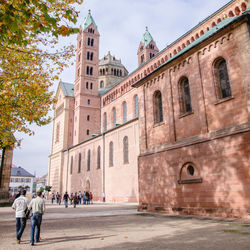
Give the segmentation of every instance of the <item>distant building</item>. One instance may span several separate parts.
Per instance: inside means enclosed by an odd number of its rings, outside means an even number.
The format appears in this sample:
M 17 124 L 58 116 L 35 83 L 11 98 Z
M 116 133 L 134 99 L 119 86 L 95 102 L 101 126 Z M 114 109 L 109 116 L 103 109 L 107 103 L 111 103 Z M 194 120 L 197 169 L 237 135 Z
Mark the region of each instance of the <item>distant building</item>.
M 21 187 L 25 188 L 27 192 L 27 194 L 32 193 L 32 191 L 34 179 L 35 176 L 31 174 L 23 168 L 19 166 L 19 167 L 16 166 L 12 164 L 10 181 L 9 190 L 9 191 L 11 195 L 15 194 L 19 191 Z
M 33 192 L 40 190 L 41 188 L 45 189 L 47 177 L 47 174 L 45 174 L 45 175 L 39 178 L 39 177 L 34 179 L 33 188 Z

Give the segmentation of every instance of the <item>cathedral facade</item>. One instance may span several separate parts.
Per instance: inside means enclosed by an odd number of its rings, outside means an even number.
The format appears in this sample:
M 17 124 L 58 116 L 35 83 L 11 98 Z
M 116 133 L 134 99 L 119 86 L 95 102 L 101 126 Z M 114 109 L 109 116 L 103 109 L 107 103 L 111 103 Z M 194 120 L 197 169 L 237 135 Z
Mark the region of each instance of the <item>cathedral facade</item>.
M 107 201 L 139 201 L 139 210 L 160 211 L 170 213 L 201 214 L 227 216 L 246 216 L 250 211 L 250 122 L 250 75 L 249 0 L 232 0 L 164 49 L 159 51 L 148 29 L 144 34 L 138 49 L 138 68 L 129 74 L 124 66 L 109 53 L 99 61 L 99 35 L 97 27 L 90 13 L 81 26 L 77 41 L 76 75 L 74 84 L 60 82 L 57 92 L 57 102 L 55 106 L 52 141 L 48 179 L 53 191 L 70 192 L 90 190 L 98 201 L 105 195 Z

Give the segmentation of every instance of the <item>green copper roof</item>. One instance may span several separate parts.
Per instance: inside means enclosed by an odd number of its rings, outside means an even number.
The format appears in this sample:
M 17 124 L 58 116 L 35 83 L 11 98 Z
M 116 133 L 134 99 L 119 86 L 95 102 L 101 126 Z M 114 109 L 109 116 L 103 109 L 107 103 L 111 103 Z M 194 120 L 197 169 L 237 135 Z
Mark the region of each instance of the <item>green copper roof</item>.
M 87 18 L 86 16 L 82 24 L 81 25 L 82 29 L 84 30 L 89 26 L 92 24 L 94 25 L 97 30 L 97 26 L 91 14 L 90 9 Z
M 146 47 L 152 40 L 153 42 L 153 39 L 150 33 L 149 32 L 147 27 L 146 26 L 146 30 L 144 34 L 143 33 L 143 37 L 141 41 L 144 45 Z
M 74 84 L 64 82 L 60 81 L 60 83 L 59 83 L 63 91 L 65 96 L 70 97 L 74 97 Z

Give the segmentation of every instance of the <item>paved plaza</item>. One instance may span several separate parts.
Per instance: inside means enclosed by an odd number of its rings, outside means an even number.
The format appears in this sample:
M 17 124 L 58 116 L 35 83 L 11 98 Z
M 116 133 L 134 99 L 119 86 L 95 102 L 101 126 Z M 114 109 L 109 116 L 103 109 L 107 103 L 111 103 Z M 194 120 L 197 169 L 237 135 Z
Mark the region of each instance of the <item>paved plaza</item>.
M 43 218 L 41 235 L 42 241 L 34 246 L 29 246 L 30 221 L 28 221 L 25 231 L 23 235 L 21 244 L 17 245 L 15 238 L 15 224 L 14 211 L 10 208 L 0 208 L 0 249 L 53 249 L 104 249 L 108 250 L 115 249 L 149 249 L 190 250 L 197 249 L 201 250 L 206 249 L 213 250 L 233 250 L 250 249 L 250 223 L 234 220 L 210 219 L 206 218 L 180 217 L 142 213 L 136 211 L 136 204 L 104 204 L 100 203 L 92 205 L 79 205 L 76 209 L 71 206 L 67 209 L 62 206 L 47 204 L 47 211 Z

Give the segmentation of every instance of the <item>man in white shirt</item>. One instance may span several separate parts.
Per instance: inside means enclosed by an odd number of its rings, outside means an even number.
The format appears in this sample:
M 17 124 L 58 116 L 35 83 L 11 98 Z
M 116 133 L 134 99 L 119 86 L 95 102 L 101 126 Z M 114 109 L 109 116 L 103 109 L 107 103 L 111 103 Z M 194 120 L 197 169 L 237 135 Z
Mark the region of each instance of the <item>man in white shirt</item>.
M 23 233 L 26 226 L 26 216 L 25 212 L 28 206 L 28 200 L 25 196 L 26 194 L 26 190 L 21 190 L 20 195 L 14 202 L 12 206 L 12 207 L 15 211 L 16 215 L 16 233 L 17 243 L 20 244 L 21 238 Z
M 42 221 L 42 215 L 44 214 L 45 210 L 45 203 L 43 199 L 41 198 L 42 192 L 43 191 L 37 191 L 37 197 L 31 201 L 28 207 L 29 210 L 32 210 L 31 223 L 31 238 L 30 243 L 33 247 L 34 243 L 35 228 L 37 227 L 36 236 L 36 242 L 39 242 L 40 236 L 40 229 Z

